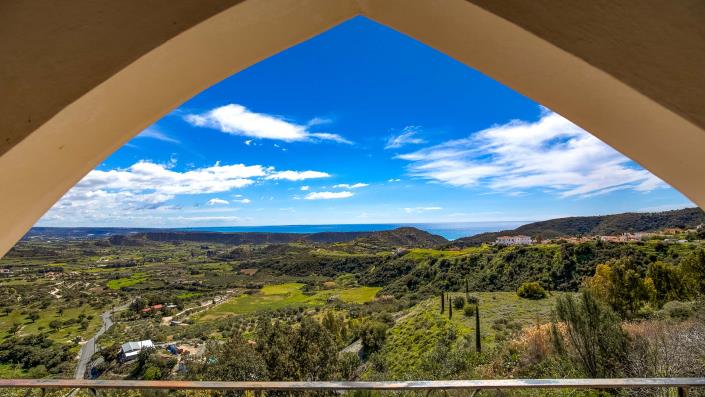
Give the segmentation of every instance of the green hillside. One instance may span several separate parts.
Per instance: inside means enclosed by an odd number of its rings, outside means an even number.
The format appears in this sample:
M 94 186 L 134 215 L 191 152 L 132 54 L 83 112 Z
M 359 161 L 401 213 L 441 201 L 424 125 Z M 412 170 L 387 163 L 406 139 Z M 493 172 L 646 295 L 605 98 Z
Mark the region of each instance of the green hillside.
M 462 246 L 494 241 L 499 235 L 527 235 L 532 237 L 545 239 L 560 237 L 587 235 L 615 235 L 625 233 L 657 231 L 666 228 L 694 228 L 705 223 L 705 212 L 699 208 L 686 208 L 684 209 L 651 213 L 627 213 L 599 216 L 573 217 L 561 218 L 532 223 L 521 226 L 516 229 L 490 233 L 484 233 L 455 240 L 452 244 Z

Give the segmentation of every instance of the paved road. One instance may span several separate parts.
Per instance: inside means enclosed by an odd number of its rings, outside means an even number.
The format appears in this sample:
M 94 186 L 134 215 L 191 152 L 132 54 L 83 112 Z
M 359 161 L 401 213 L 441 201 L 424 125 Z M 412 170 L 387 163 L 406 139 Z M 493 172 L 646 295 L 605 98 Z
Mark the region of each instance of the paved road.
M 102 324 L 101 328 L 97 331 L 95 335 L 86 342 L 81 348 L 79 362 L 75 374 L 75 379 L 83 379 L 89 362 L 95 352 L 97 339 L 113 326 L 112 315 L 113 313 L 119 311 L 124 310 L 129 307 L 130 303 L 128 303 L 108 311 L 101 314 Z

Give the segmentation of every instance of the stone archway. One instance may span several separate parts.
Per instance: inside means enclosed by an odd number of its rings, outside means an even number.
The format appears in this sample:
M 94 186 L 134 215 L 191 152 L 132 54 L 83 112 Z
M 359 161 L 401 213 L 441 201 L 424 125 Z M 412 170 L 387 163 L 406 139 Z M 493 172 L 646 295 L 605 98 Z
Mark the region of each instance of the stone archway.
M 4 55 L 0 76 L 0 220 L 0 254 L 4 254 L 48 208 L 93 167 L 137 133 L 192 96 L 232 74 L 354 16 L 363 15 L 418 39 L 545 105 L 578 124 L 671 184 L 699 205 L 705 207 L 705 162 L 705 26 L 705 3 L 696 1 L 666 2 L 651 0 L 638 3 L 598 1 L 590 2 L 543 0 L 528 2 L 497 2 L 486 0 L 296 0 L 112 1 L 4 2 L 0 7 L 0 54 Z

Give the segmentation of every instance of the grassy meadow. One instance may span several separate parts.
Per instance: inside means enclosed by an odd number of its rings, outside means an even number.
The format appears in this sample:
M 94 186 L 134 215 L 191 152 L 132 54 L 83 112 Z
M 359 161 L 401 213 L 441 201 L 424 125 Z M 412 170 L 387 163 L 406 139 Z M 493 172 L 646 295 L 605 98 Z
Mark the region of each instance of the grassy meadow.
M 440 298 L 436 297 L 422 301 L 402 316 L 388 332 L 386 341 L 381 353 L 384 359 L 390 379 L 413 379 L 417 371 L 422 364 L 429 361 L 429 356 L 441 339 L 451 337 L 460 348 L 474 350 L 475 317 L 465 315 L 462 309 L 453 309 L 453 317 L 449 319 L 447 302 L 444 313 L 440 313 Z M 548 298 L 537 300 L 521 299 L 513 292 L 473 292 L 469 294 L 479 298 L 482 349 L 486 351 L 492 350 L 504 339 L 523 328 L 551 321 L 551 311 L 554 306 L 555 300 L 561 293 L 552 293 Z M 452 297 L 465 296 L 465 293 L 448 293 Z
M 301 306 L 322 306 L 331 298 L 336 298 L 347 303 L 365 303 L 373 300 L 380 287 L 365 287 L 335 288 L 307 293 L 303 291 L 304 283 L 285 283 L 266 285 L 257 294 L 243 294 L 233 298 L 199 315 L 199 321 L 208 321 L 232 315 L 253 313 L 259 311 L 264 311 Z

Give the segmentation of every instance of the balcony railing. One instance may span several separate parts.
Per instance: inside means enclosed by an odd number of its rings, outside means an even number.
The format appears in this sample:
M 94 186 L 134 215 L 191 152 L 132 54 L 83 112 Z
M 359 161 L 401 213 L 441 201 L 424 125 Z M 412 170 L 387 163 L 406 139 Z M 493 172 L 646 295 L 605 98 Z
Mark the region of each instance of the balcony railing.
M 9 388 L 30 390 L 39 389 L 42 395 L 47 391 L 57 389 L 86 389 L 99 396 L 102 390 L 185 390 L 218 391 L 338 391 L 365 390 L 388 391 L 442 391 L 461 390 L 472 391 L 474 396 L 478 391 L 493 389 L 497 390 L 512 389 L 616 389 L 667 388 L 676 389 L 679 397 L 686 397 L 690 388 L 705 387 L 705 378 L 617 378 L 613 379 L 524 379 L 478 380 L 414 381 L 383 381 L 379 382 L 347 381 L 278 382 L 188 381 L 151 381 L 129 380 L 89 380 L 67 379 L 0 379 L 0 390 Z

